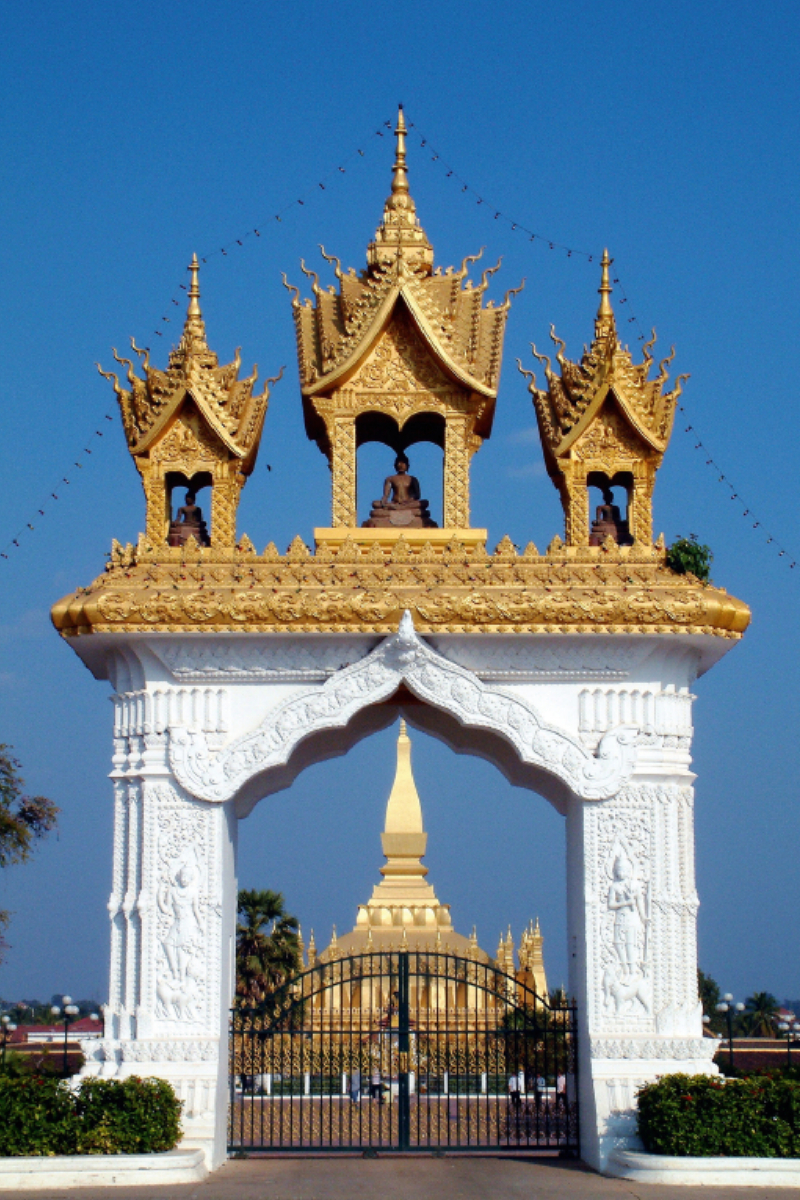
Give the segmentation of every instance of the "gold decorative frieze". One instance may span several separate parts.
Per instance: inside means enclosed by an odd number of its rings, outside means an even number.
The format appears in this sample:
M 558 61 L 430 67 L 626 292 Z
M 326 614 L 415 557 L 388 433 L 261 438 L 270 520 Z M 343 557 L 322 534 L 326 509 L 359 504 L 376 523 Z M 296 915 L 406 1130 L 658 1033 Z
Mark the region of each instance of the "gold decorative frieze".
M 189 543 L 179 548 L 166 548 L 141 537 L 137 547 L 115 544 L 104 575 L 56 604 L 51 617 L 63 636 L 118 632 L 343 632 L 384 634 L 396 630 L 404 610 L 410 610 L 418 632 L 545 633 L 708 633 L 737 640 L 749 624 L 749 608 L 725 592 L 669 570 L 662 547 L 619 547 L 608 539 L 602 547 L 565 547 L 558 538 L 543 555 L 532 544 L 521 554 L 506 537 L 490 555 L 483 542 L 468 548 L 457 539 L 419 542 L 400 535 L 390 544 L 345 538 L 335 547 L 321 539 L 315 554 L 298 536 L 283 555 L 271 543 L 260 556 L 246 538 L 232 551 Z

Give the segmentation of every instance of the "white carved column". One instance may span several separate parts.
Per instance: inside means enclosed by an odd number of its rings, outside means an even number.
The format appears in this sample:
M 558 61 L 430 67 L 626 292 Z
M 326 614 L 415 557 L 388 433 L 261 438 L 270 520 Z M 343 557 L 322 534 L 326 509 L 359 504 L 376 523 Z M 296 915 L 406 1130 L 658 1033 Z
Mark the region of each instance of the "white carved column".
M 225 1159 L 227 1140 L 227 1025 L 233 989 L 233 944 L 236 903 L 235 847 L 236 821 L 231 803 L 211 803 L 190 797 L 171 776 L 166 760 L 166 734 L 146 719 L 153 697 L 148 693 L 131 693 L 115 698 L 114 855 L 112 892 L 110 897 L 111 945 L 110 988 L 102 1042 L 84 1042 L 85 1074 L 158 1076 L 170 1080 L 183 1103 L 184 1146 L 202 1146 L 212 1166 Z M 167 708 L 177 708 L 182 698 L 176 691 L 158 693 Z M 197 723 L 209 725 L 208 703 L 198 706 Z
M 579 1018 L 579 1087 L 581 1103 L 582 1158 L 601 1171 L 611 1150 L 618 1146 L 636 1146 L 636 1089 L 659 1074 L 677 1071 L 697 1073 L 710 1071 L 715 1042 L 703 1038 L 702 1013 L 697 991 L 696 919 L 698 906 L 694 873 L 693 794 L 689 775 L 679 772 L 670 777 L 636 776 L 611 799 L 599 802 L 571 800 L 567 818 L 568 911 L 571 989 L 577 998 Z

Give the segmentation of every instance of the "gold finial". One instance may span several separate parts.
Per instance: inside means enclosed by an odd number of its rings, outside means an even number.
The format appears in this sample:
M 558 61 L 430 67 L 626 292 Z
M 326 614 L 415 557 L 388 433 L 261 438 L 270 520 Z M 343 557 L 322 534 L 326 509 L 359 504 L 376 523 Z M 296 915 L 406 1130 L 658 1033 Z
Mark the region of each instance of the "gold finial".
M 189 295 L 189 303 L 187 313 L 187 317 L 200 317 L 202 316 L 199 304 L 200 293 L 199 286 L 199 264 L 196 252 L 189 267 L 192 277 L 188 295 Z
M 395 130 L 396 140 L 396 156 L 393 168 L 393 176 L 391 190 L 393 194 L 401 192 L 408 193 L 409 187 L 406 169 L 406 153 L 405 136 L 407 131 L 402 104 L 399 104 L 397 123 Z
M 401 718 L 399 733 L 399 737 L 407 737 L 407 729 L 405 720 Z
M 199 262 L 195 253 L 188 268 L 191 274 L 191 281 L 188 293 L 189 300 L 182 338 L 178 347 L 171 352 L 170 365 L 174 366 L 188 363 L 189 359 L 194 359 L 202 366 L 213 367 L 217 366 L 217 357 L 209 351 L 206 339 L 206 332 L 199 301 L 200 297 L 199 280 Z
M 610 301 L 610 297 L 612 290 L 609 280 L 609 269 L 613 260 L 609 258 L 607 247 L 604 251 L 601 263 L 601 284 L 598 290 L 601 297 L 597 315 L 598 319 L 609 318 L 613 318 L 613 310 Z

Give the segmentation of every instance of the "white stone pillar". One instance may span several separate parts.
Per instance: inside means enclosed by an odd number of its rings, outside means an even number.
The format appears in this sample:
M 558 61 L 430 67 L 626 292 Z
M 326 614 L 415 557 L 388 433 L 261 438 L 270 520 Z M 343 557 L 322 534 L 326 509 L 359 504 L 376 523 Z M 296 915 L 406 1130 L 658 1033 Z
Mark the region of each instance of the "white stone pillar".
M 213 1167 L 225 1159 L 227 1146 L 228 1020 L 233 987 L 236 880 L 235 862 L 236 822 L 232 804 L 213 804 L 191 798 L 158 767 L 158 747 L 139 747 L 140 774 L 115 772 L 114 872 L 109 908 L 111 923 L 110 995 L 102 1041 L 84 1044 L 87 1060 L 83 1073 L 122 1077 L 137 1075 L 168 1078 L 183 1102 L 184 1146 L 201 1146 Z
M 696 918 L 698 906 L 694 872 L 693 793 L 688 772 L 667 778 L 654 775 L 634 777 L 614 798 L 601 802 L 571 800 L 567 815 L 568 929 L 571 989 L 578 1003 L 579 1047 L 578 1070 L 582 1158 L 601 1172 L 614 1146 L 640 1147 L 636 1134 L 636 1091 L 641 1084 L 669 1071 L 710 1072 L 715 1042 L 703 1038 L 702 1011 L 697 992 Z

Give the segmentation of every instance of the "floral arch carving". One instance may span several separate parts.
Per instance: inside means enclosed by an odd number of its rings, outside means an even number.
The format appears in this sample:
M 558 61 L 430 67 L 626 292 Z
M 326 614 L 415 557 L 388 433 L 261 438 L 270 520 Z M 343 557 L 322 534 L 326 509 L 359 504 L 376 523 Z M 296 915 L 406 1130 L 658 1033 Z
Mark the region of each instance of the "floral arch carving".
M 416 632 L 410 612 L 405 612 L 398 630 L 358 662 L 337 672 L 321 687 L 307 691 L 282 703 L 257 727 L 215 754 L 210 750 L 204 734 L 181 727 L 170 728 L 169 760 L 176 779 L 192 796 L 217 803 L 232 799 L 255 775 L 285 766 L 297 746 L 312 734 L 344 727 L 362 709 L 388 700 L 403 684 L 420 700 L 451 715 L 463 726 L 496 733 L 513 747 L 521 762 L 550 773 L 581 799 L 602 800 L 614 795 L 632 771 L 637 727 L 622 725 L 608 732 L 593 753 L 577 739 L 543 721 L 530 703 L 509 691 L 483 683 L 470 672 L 434 651 Z

